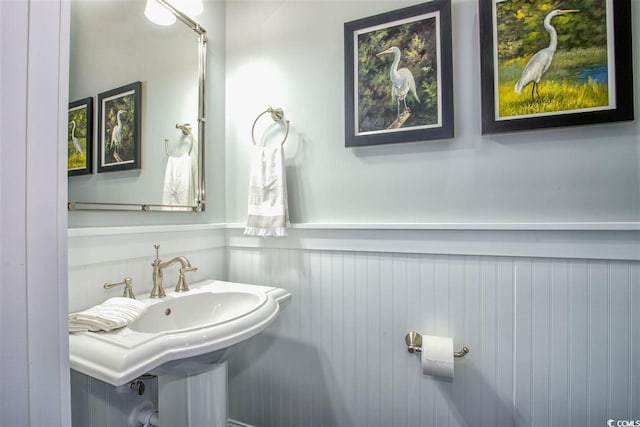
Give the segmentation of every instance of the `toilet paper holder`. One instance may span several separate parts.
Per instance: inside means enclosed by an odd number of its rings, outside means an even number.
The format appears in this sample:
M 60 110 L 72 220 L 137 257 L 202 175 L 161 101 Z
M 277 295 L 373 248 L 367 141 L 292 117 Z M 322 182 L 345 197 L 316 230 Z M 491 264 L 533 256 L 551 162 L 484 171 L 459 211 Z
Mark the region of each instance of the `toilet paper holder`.
M 422 335 L 416 332 L 412 331 L 407 333 L 405 337 L 405 341 L 408 347 L 408 353 L 422 352 Z M 465 356 L 470 350 L 465 345 L 461 350 L 453 353 L 454 357 L 461 358 Z

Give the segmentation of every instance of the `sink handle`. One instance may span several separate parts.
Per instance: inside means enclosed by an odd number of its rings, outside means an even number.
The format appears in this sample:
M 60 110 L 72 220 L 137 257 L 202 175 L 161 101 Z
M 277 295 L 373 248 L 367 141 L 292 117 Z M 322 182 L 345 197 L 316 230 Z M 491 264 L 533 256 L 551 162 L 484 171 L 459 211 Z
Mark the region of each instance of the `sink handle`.
M 196 267 L 182 267 L 179 271 L 179 277 L 177 285 L 176 284 L 175 292 L 185 292 L 189 291 L 189 290 L 185 277 L 185 273 L 188 272 L 196 271 L 199 269 Z
M 136 298 L 133 292 L 132 285 L 132 278 L 130 277 L 126 277 L 122 282 L 112 283 L 106 283 L 103 285 L 104 289 L 109 289 L 119 285 L 124 285 L 124 290 L 123 297 L 132 298 L 132 299 L 136 299 Z

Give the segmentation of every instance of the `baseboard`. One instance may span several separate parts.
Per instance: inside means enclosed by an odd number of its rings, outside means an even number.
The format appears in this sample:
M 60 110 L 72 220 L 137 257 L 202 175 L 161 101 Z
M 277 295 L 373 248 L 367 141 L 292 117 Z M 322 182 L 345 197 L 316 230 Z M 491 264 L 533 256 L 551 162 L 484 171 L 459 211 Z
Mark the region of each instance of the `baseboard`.
M 230 419 L 228 421 L 228 427 L 254 427 L 254 426 L 244 423 L 234 420 Z

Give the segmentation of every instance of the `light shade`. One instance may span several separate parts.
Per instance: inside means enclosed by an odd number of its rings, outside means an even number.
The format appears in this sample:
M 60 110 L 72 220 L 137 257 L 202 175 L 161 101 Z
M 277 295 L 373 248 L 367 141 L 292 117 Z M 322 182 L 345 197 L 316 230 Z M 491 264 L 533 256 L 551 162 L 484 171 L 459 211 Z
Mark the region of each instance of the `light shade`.
M 145 16 L 151 21 L 159 25 L 164 25 L 166 26 L 171 25 L 176 22 L 176 17 L 164 6 L 155 0 L 147 0 L 145 8 Z
M 145 16 L 151 21 L 159 25 L 171 25 L 176 22 L 176 17 L 165 7 L 156 0 L 147 0 L 145 8 Z M 173 7 L 192 18 L 202 13 L 203 9 L 203 0 L 167 0 Z

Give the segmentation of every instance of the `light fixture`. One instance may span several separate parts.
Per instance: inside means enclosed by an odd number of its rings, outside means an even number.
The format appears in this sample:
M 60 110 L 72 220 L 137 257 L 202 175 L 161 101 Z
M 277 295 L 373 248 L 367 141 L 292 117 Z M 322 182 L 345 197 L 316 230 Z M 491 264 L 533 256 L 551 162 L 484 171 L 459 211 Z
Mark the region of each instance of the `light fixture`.
M 190 17 L 193 18 L 201 14 L 203 10 L 203 0 L 169 0 L 170 3 L 179 10 L 183 12 Z
M 147 0 L 145 8 L 145 16 L 151 21 L 159 25 L 171 25 L 177 20 L 174 14 L 156 0 Z M 203 0 L 167 0 L 173 7 L 182 12 L 191 18 L 197 16 L 203 12 Z
M 156 0 L 147 0 L 144 13 L 147 18 L 155 24 L 167 26 L 175 23 L 176 19 L 175 15 L 164 6 Z

